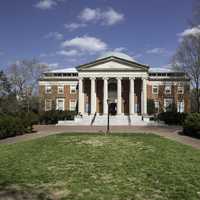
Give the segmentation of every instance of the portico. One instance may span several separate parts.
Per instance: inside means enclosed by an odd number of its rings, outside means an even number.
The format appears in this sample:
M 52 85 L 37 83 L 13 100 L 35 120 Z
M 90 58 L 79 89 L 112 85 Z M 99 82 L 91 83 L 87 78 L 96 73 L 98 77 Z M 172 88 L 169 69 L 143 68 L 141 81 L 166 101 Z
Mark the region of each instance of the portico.
M 139 114 L 145 115 L 147 112 L 146 106 L 147 106 L 147 94 L 146 84 L 147 84 L 145 76 L 120 76 L 119 72 L 118 77 L 108 76 L 108 73 L 106 73 L 101 76 L 99 75 L 95 77 L 83 77 L 79 78 L 79 105 L 78 109 L 79 113 L 83 115 L 88 114 L 95 115 L 93 114 L 98 113 L 104 115 L 108 114 L 108 105 L 107 100 L 109 99 L 110 103 L 114 105 L 116 104 L 116 114 L 119 115 L 128 114 L 132 115 Z M 124 91 L 128 89 L 128 93 Z

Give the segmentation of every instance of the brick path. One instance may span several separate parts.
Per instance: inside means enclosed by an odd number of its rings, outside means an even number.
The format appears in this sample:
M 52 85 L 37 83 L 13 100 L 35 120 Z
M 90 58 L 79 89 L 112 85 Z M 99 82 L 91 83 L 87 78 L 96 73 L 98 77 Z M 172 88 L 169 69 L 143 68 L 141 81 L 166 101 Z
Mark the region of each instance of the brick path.
M 79 126 L 64 126 L 44 125 L 38 125 L 33 128 L 37 131 L 36 133 L 28 134 L 11 138 L 3 139 L 5 140 L 0 140 L 0 144 L 11 144 L 23 141 L 26 141 L 38 138 L 44 137 L 50 135 L 62 133 L 97 133 L 102 133 L 106 131 L 106 127 L 101 127 Z M 161 126 L 162 127 L 151 126 L 153 127 L 147 126 L 142 126 L 144 127 L 138 126 L 131 127 L 127 126 L 114 126 L 116 127 L 111 127 L 111 132 L 126 133 L 153 133 L 161 136 L 167 138 L 177 141 L 184 144 L 189 145 L 195 148 L 200 149 L 200 140 L 179 134 L 182 130 L 181 127 Z

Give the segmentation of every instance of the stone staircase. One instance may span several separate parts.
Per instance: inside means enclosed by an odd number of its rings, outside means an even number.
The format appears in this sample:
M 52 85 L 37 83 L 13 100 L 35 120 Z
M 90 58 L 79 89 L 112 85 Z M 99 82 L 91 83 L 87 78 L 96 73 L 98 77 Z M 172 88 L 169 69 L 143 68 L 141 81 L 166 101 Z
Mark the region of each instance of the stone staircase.
M 71 120 L 59 121 L 57 125 L 64 126 L 68 126 L 66 125 L 71 126 L 77 126 L 75 125 L 84 126 L 90 126 L 93 118 L 95 116 L 91 115 L 86 115 L 82 116 L 77 116 L 73 119 L 75 120 Z
M 57 125 L 74 126 L 107 126 L 108 120 L 108 116 L 106 115 L 100 115 L 96 114 L 98 115 L 85 115 L 81 117 L 82 116 L 76 116 L 74 120 L 72 121 L 59 121 Z M 134 115 L 129 116 L 127 115 L 120 115 L 112 116 L 111 114 L 110 119 L 110 126 L 144 126 L 149 125 L 149 124 L 148 120 L 142 119 L 142 116 Z

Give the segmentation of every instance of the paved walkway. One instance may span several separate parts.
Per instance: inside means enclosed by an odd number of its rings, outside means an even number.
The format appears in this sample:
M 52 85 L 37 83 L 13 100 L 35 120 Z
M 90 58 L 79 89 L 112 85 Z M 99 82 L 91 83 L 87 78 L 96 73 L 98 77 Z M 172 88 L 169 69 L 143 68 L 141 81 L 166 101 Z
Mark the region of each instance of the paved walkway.
M 153 126 L 122 126 L 113 126 L 115 127 L 111 127 L 111 132 L 116 133 L 153 133 L 161 136 L 167 138 L 177 141 L 184 144 L 189 145 L 195 148 L 200 149 L 200 140 L 179 134 L 182 130 L 181 127 L 163 126 L 159 127 Z M 103 133 L 106 131 L 106 127 L 101 127 L 79 126 L 64 126 L 44 125 L 38 125 L 34 127 L 35 131 L 37 131 L 36 133 L 28 134 L 11 138 L 3 139 L 5 140 L 0 140 L 0 144 L 11 144 L 23 141 L 26 141 L 38 138 L 44 137 L 50 135 L 62 133 Z

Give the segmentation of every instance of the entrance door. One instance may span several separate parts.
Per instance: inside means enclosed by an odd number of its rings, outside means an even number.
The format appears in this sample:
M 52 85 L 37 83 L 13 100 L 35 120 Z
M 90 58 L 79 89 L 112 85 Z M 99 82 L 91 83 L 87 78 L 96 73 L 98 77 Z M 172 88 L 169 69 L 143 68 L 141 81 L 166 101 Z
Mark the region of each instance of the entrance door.
M 109 108 L 110 114 L 112 115 L 116 115 L 117 113 L 117 104 L 115 103 L 110 103 Z

